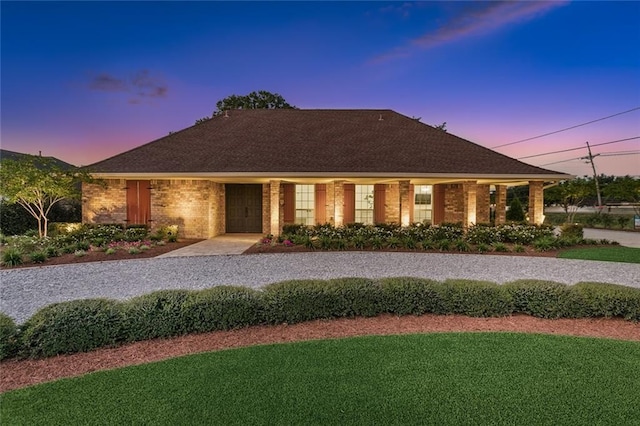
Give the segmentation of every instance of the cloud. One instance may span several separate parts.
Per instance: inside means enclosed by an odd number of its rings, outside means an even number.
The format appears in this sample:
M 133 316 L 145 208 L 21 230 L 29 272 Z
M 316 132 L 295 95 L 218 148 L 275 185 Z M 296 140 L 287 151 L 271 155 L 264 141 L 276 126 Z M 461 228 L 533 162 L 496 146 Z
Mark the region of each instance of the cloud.
M 446 20 L 437 28 L 411 40 L 407 43 L 377 57 L 372 61 L 377 63 L 399 58 L 412 56 L 418 52 L 469 37 L 489 33 L 505 26 L 522 22 L 541 16 L 549 11 L 567 3 L 567 1 L 552 2 L 542 1 L 529 1 L 517 2 L 507 1 L 501 2 L 461 3 L 462 7 L 458 8 L 455 14 Z
M 141 70 L 136 72 L 130 78 L 120 78 L 107 73 L 101 73 L 92 77 L 89 83 L 89 88 L 92 90 L 106 92 L 120 92 L 127 93 L 132 95 L 128 101 L 131 104 L 140 104 L 144 98 L 165 98 L 168 92 L 168 86 L 161 78 L 152 76 L 148 70 Z
M 415 6 L 420 4 L 419 3 L 411 2 L 406 2 L 402 3 L 397 3 L 391 4 L 387 6 L 379 8 L 378 12 L 385 14 L 389 13 L 398 14 L 405 18 L 409 18 L 411 9 Z
M 93 78 L 88 86 L 93 90 L 112 92 L 126 91 L 126 82 L 123 80 L 112 76 L 106 73 L 101 73 Z

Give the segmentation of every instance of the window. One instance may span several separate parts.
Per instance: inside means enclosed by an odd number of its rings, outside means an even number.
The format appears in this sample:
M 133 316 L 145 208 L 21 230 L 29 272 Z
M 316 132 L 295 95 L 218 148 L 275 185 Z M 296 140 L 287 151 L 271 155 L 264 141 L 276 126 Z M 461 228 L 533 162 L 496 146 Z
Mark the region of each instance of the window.
M 315 225 L 314 209 L 315 207 L 315 187 L 313 184 L 309 185 L 301 185 L 295 184 L 295 204 L 296 208 L 295 213 L 295 223 L 310 226 Z
M 431 222 L 432 218 L 432 185 L 416 185 L 414 188 L 414 222 L 421 222 L 425 221 Z
M 374 185 L 355 185 L 355 222 L 358 222 L 366 224 L 373 224 L 374 214 Z

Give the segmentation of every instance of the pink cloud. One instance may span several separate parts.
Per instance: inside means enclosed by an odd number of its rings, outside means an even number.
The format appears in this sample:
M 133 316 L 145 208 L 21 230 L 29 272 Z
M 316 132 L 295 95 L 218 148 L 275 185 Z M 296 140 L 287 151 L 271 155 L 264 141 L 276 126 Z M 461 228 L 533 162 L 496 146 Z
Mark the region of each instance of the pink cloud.
M 538 1 L 524 2 L 491 2 L 473 3 L 459 9 L 456 14 L 436 29 L 411 40 L 407 43 L 375 58 L 372 62 L 378 63 L 394 59 L 412 56 L 417 52 L 469 37 L 489 33 L 505 26 L 522 22 L 541 16 L 551 10 L 568 3 L 566 1 L 554 2 Z

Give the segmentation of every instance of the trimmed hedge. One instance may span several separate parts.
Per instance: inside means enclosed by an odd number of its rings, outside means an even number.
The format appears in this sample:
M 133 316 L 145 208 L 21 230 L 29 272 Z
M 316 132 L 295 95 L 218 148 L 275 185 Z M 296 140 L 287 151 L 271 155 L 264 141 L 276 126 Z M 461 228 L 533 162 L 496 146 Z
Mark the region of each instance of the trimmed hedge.
M 0 314 L 0 359 L 15 356 L 36 358 L 83 351 L 135 341 L 174 336 L 189 333 L 222 330 L 261 324 L 297 323 L 310 320 L 342 317 L 371 316 L 387 313 L 399 315 L 452 314 L 487 317 L 523 313 L 544 318 L 620 317 L 640 322 L 640 289 L 617 285 L 585 282 L 570 286 L 550 281 L 521 280 L 501 285 L 490 282 L 466 280 L 448 280 L 443 282 L 411 277 L 397 277 L 380 279 L 346 278 L 327 280 L 295 280 L 275 283 L 258 290 L 245 287 L 221 286 L 199 291 L 181 290 L 161 290 L 122 302 L 104 299 L 86 299 L 55 304 L 42 308 L 19 328 L 7 315 Z
M 103 299 L 83 299 L 49 305 L 36 312 L 23 326 L 20 338 L 20 355 L 35 358 L 52 356 L 60 354 L 89 351 L 97 348 L 114 345 L 122 341 L 123 331 L 123 320 L 121 303 L 113 300 Z
M 261 292 L 250 288 L 227 286 L 219 286 L 190 293 L 182 305 L 182 314 L 187 332 L 205 332 L 217 330 L 225 330 L 263 323 L 263 304 Z
M 18 329 L 12 318 L 0 312 L 0 360 L 8 358 L 14 355 L 17 348 L 17 343 Z

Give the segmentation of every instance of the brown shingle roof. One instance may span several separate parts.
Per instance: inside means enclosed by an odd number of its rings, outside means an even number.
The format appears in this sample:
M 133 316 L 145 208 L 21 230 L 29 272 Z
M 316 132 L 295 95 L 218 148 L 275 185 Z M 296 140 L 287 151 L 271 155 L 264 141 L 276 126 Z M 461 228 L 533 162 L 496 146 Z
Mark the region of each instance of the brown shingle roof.
M 391 173 L 545 175 L 557 175 L 561 173 L 529 165 L 498 153 L 390 110 L 307 110 L 280 109 L 276 110 L 231 110 L 227 116 L 219 115 L 201 124 L 190 127 L 92 165 L 89 170 L 99 173 L 228 173 L 239 172 L 268 174 L 306 172 L 331 173 Z

